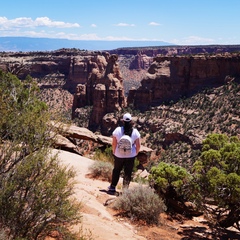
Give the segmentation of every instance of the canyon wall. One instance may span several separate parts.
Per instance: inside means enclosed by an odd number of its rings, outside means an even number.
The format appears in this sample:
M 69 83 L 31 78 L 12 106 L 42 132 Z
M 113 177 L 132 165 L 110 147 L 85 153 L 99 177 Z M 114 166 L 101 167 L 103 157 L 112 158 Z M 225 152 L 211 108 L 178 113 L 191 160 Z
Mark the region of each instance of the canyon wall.
M 38 81 L 39 85 L 42 90 L 47 89 L 63 89 L 68 91 L 73 94 L 72 109 L 72 118 L 77 117 L 76 109 L 89 105 L 93 107 L 91 116 L 89 120 L 89 127 L 94 130 L 99 127 L 105 114 L 120 110 L 126 106 L 126 101 L 123 84 L 123 78 L 118 63 L 118 55 L 105 52 L 98 52 L 62 49 L 57 51 L 51 52 L 21 53 L 2 53 L 0 61 L 0 69 L 16 74 L 20 79 L 24 79 L 28 74 Z M 61 99 L 63 97 L 58 95 L 53 97 Z
M 164 102 L 175 101 L 182 97 L 187 97 L 205 88 L 209 88 L 219 86 L 223 84 L 234 76 L 240 76 L 240 53 L 224 53 L 226 54 L 206 55 L 205 54 L 190 56 L 170 56 L 168 57 L 160 55 L 155 57 L 145 76 L 141 82 L 141 86 L 136 89 L 130 89 L 128 97 L 128 103 L 139 109 L 144 110 L 152 106 L 158 105 Z
M 2 52 L 0 60 L 0 69 L 16 74 L 22 80 L 29 74 L 38 81 L 41 89 L 48 88 L 60 88 L 68 91 L 73 95 L 72 112 L 72 118 L 76 117 L 75 112 L 76 109 L 89 105 L 93 106 L 93 113 L 89 122 L 94 129 L 101 124 L 101 120 L 105 114 L 120 110 L 126 106 L 126 98 L 127 94 L 127 104 L 139 109 L 144 110 L 148 108 L 159 104 L 163 102 L 174 101 L 184 96 L 189 96 L 203 88 L 217 86 L 223 84 L 228 76 L 240 76 L 240 58 L 239 56 L 240 46 L 188 46 L 180 47 L 172 46 L 170 47 L 132 48 L 118 49 L 107 52 L 78 50 L 79 49 L 62 49 L 50 52 L 32 52 L 26 53 L 22 52 L 12 53 Z M 134 85 L 135 89 L 131 89 Z

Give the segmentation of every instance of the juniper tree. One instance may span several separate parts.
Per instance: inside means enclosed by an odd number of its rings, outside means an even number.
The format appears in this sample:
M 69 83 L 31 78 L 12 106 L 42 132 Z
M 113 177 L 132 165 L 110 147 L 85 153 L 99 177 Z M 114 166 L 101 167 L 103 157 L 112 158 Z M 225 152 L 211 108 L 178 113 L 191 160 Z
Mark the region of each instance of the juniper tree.
M 240 195 L 240 140 L 237 136 L 229 137 L 223 134 L 210 134 L 203 142 L 203 148 L 201 156 L 198 161 L 194 164 L 194 178 L 199 187 L 199 190 L 202 197 L 202 205 L 205 205 L 209 199 L 213 199 L 215 206 L 213 209 L 207 208 L 214 217 L 217 223 L 226 228 L 234 225 L 239 229 L 240 213 L 240 201 L 239 203 Z
M 38 100 L 37 93 L 39 90 L 35 83 L 29 77 L 23 82 L 13 75 L 0 72 L 0 179 L 0 226 L 9 233 L 9 239 L 36 239 L 43 238 L 49 231 L 57 229 L 62 235 L 65 240 L 64 235 L 68 232 L 67 228 L 70 224 L 78 222 L 80 219 L 79 209 L 80 205 L 72 200 L 74 171 L 61 166 L 56 156 L 51 155 L 50 148 L 52 143 L 53 137 L 50 124 L 47 124 L 50 119 L 50 115 L 46 104 Z

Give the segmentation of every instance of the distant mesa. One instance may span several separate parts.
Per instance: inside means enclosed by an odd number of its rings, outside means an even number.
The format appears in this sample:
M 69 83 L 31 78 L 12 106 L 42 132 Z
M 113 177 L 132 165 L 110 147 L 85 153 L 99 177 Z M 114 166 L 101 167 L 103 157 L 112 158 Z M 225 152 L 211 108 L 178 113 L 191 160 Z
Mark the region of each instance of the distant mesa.
M 16 52 L 21 51 L 25 52 L 32 51 L 51 51 L 63 48 L 73 48 L 96 51 L 97 50 L 110 50 L 118 48 L 131 47 L 137 47 L 158 46 L 162 46 L 173 45 L 173 44 L 161 41 L 114 41 L 92 40 L 70 40 L 64 39 L 42 38 L 18 37 L 0 37 L 0 51 L 11 51 Z

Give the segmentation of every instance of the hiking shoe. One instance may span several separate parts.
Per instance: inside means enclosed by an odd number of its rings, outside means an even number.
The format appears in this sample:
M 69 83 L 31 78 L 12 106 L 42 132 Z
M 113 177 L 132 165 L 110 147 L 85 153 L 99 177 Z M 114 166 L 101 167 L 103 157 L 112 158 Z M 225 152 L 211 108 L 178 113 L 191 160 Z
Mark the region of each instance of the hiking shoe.
M 115 187 L 114 187 L 110 185 L 108 188 L 108 191 L 111 192 L 116 192 Z

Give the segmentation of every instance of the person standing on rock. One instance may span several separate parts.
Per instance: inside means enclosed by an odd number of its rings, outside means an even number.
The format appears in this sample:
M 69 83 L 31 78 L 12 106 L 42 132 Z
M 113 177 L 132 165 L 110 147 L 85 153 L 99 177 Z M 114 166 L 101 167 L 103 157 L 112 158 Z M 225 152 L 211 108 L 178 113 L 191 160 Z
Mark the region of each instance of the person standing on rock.
M 108 191 L 112 192 L 116 192 L 116 187 L 118 183 L 122 169 L 124 170 L 123 185 L 123 189 L 128 188 L 131 180 L 135 157 L 137 156 L 140 150 L 141 143 L 140 140 L 140 134 L 138 130 L 133 127 L 132 117 L 130 113 L 125 113 L 122 120 L 123 122 L 123 126 L 120 126 L 115 129 L 112 134 L 113 137 L 112 142 L 112 149 L 114 157 L 114 167 L 112 173 L 112 179 L 111 184 L 108 188 Z

